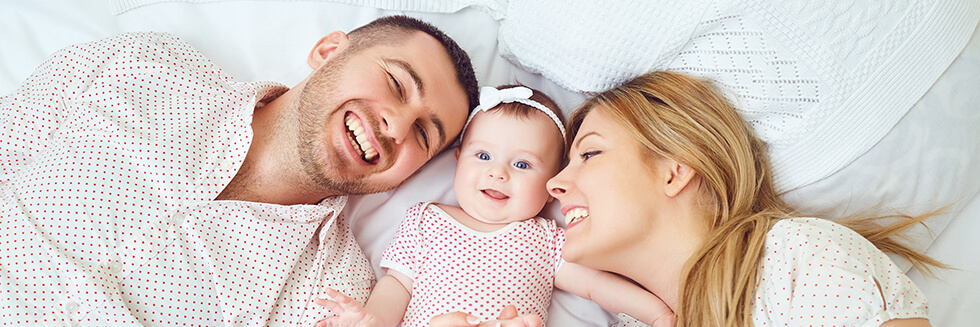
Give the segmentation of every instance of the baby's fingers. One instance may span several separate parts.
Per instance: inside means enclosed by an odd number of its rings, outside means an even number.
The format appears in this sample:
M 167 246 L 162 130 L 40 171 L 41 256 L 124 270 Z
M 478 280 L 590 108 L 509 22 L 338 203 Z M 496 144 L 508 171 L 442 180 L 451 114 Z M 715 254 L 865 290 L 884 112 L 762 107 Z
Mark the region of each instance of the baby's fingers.
M 325 288 L 325 294 L 331 298 L 333 303 L 340 306 L 343 310 L 349 310 L 360 309 L 361 307 L 360 303 L 348 296 L 338 291 L 331 288 Z M 330 301 L 325 299 L 316 299 L 317 303 L 326 306 L 333 311 L 334 309 L 329 306 L 325 301 Z M 325 302 L 321 303 L 321 300 Z
M 319 298 L 314 300 L 314 302 L 319 305 L 325 307 L 335 314 L 343 311 L 343 307 L 338 303 L 334 301 L 324 298 Z

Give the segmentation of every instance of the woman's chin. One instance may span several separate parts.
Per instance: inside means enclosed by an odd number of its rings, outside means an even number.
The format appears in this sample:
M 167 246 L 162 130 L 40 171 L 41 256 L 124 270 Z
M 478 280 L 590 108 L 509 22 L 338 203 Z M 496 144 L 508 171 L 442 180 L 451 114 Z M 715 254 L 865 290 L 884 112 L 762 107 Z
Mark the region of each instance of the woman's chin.
M 567 242 L 562 251 L 562 257 L 565 261 L 574 263 L 579 264 L 583 264 L 581 261 L 583 257 L 582 251 L 578 251 L 573 247 L 569 247 Z

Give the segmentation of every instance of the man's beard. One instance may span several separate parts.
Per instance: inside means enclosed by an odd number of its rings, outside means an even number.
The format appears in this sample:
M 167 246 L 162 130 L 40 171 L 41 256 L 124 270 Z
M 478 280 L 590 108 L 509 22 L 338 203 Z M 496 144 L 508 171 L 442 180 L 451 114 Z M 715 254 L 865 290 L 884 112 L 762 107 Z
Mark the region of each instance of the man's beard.
M 327 153 L 327 149 L 333 148 L 333 144 L 328 144 L 323 132 L 328 118 L 340 112 L 340 103 L 334 102 L 338 97 L 334 91 L 341 77 L 339 73 L 347 63 L 351 54 L 346 52 L 339 54 L 320 68 L 305 86 L 300 96 L 294 117 L 298 119 L 297 152 L 303 171 L 310 181 L 302 183 L 312 192 L 326 192 L 332 194 L 367 194 L 389 190 L 398 185 L 378 185 L 368 184 L 363 181 L 369 174 L 347 176 L 342 172 L 343 161 L 336 157 L 338 154 Z M 390 143 L 378 138 L 384 154 L 390 153 Z M 377 120 L 372 120 L 373 130 L 378 131 Z M 385 164 L 380 163 L 377 169 L 387 168 Z M 355 101 L 345 105 L 358 105 Z

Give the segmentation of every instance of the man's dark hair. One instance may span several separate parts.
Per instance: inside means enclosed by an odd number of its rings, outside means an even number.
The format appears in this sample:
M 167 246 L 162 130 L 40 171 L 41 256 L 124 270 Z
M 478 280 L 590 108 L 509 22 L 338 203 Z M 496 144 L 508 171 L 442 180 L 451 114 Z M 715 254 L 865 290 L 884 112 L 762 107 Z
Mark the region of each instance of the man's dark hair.
M 478 102 L 478 85 L 470 59 L 466 52 L 458 46 L 456 42 L 436 27 L 418 19 L 402 15 L 381 17 L 348 33 L 350 40 L 350 50 L 354 52 L 358 50 L 378 44 L 395 43 L 408 34 L 415 31 L 421 31 L 433 37 L 444 47 L 453 63 L 458 81 L 466 93 L 468 101 L 468 112 L 472 110 Z

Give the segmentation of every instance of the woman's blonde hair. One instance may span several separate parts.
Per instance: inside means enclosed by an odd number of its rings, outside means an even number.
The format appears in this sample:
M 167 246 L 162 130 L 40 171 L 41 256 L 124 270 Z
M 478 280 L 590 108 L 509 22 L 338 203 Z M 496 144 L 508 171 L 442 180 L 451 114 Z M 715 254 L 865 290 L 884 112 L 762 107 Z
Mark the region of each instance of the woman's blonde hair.
M 588 100 L 572 115 L 565 143 L 570 144 L 586 116 L 591 110 L 601 110 L 617 121 L 642 144 L 652 158 L 669 158 L 692 167 L 702 179 L 699 187 L 710 218 L 709 233 L 699 250 L 687 261 L 680 283 L 679 305 L 676 313 L 678 326 L 751 326 L 751 308 L 767 233 L 779 220 L 792 217 L 795 211 L 781 199 L 774 186 L 766 147 L 718 89 L 709 81 L 674 72 L 657 71 L 640 76 L 621 86 L 601 93 Z M 838 221 L 867 238 L 881 250 L 898 254 L 908 259 L 918 268 L 929 272 L 929 266 L 945 267 L 938 262 L 895 241 L 892 236 L 930 216 L 925 215 L 902 220 L 884 227 L 874 223 L 875 218 Z

